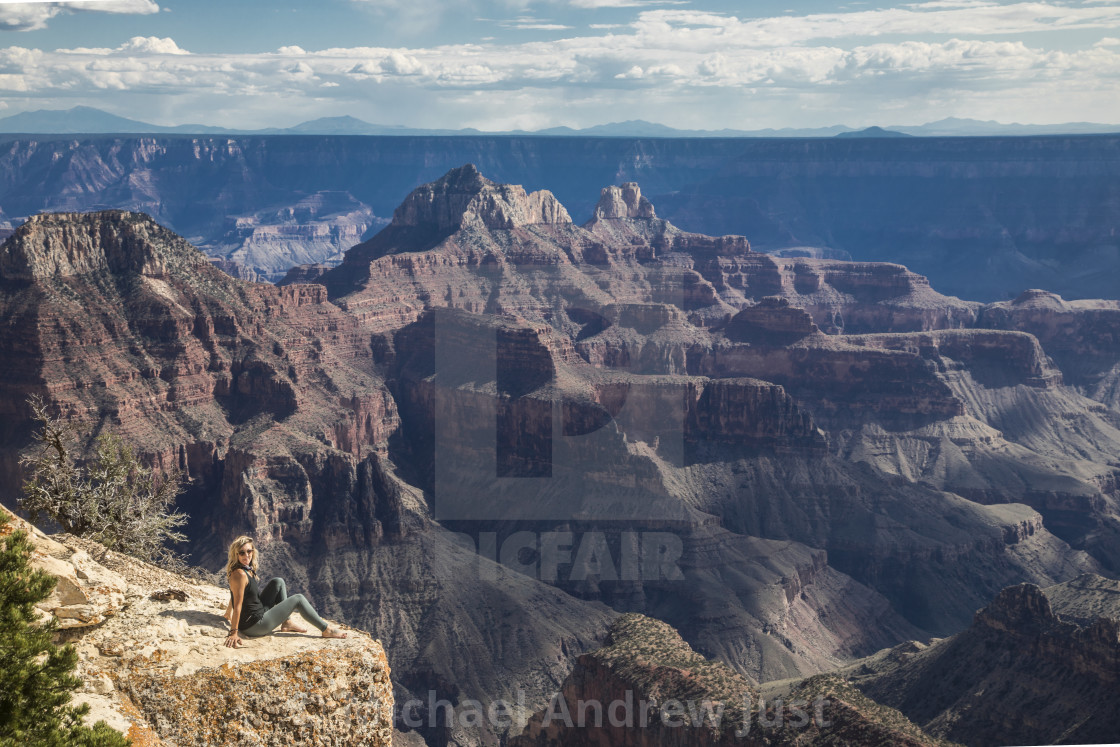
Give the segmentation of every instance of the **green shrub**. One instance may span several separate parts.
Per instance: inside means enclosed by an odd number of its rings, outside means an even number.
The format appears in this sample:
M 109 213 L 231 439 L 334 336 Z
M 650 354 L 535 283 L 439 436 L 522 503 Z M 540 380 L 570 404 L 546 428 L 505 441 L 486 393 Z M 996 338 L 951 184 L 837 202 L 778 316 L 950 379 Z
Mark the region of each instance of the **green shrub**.
M 15 531 L 0 540 L 0 746 L 72 747 L 116 747 L 130 744 L 129 740 L 100 721 L 92 727 L 84 726 L 81 719 L 90 710 L 88 705 L 70 706 L 71 692 L 82 683 L 72 674 L 78 656 L 72 646 L 57 647 L 51 640 L 57 624 L 53 617 L 44 624 L 37 623 L 34 605 L 50 595 L 57 580 L 48 574 L 31 568 L 29 562 L 31 544 L 25 531 Z M 5 529 L 10 517 L 0 510 L 0 535 Z
M 166 546 L 168 542 L 182 542 L 186 537 L 176 529 L 186 523 L 187 515 L 171 510 L 179 491 L 180 475 L 176 472 L 161 476 L 140 464 L 130 447 L 114 434 L 104 433 L 96 438 L 94 459 L 85 467 L 76 464 L 73 456 L 77 435 L 73 426 L 49 414 L 42 400 L 36 398 L 29 401 L 34 417 L 41 427 L 34 437 L 42 446 L 36 453 L 24 456 L 20 461 L 29 474 L 20 504 L 34 523 L 46 517 L 66 532 L 95 540 L 110 549 L 165 566 L 177 568 L 183 565 L 181 558 Z

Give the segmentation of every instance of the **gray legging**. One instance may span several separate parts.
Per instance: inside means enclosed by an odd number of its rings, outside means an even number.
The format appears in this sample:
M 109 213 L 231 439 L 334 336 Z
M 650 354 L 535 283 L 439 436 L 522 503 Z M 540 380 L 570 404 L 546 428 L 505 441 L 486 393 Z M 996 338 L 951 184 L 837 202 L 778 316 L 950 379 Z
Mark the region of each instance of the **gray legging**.
M 267 610 L 263 617 L 251 626 L 241 631 L 243 635 L 255 637 L 267 635 L 284 623 L 293 612 L 297 612 L 308 622 L 321 631 L 327 630 L 328 625 L 318 614 L 302 594 L 287 596 L 285 581 L 280 578 L 272 578 L 260 592 L 260 600 Z

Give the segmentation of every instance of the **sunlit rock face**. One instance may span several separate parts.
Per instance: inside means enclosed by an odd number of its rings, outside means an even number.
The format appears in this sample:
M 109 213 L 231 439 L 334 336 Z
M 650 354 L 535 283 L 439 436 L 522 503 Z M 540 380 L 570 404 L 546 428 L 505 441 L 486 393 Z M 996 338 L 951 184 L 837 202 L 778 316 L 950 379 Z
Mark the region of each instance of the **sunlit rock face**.
M 389 666 L 381 643 L 364 632 L 350 629 L 346 639 L 324 639 L 315 634 L 283 634 L 247 641 L 237 650 L 223 646 L 228 626 L 221 616 L 230 590 L 184 577 L 69 535 L 45 536 L 40 530 L 9 514 L 5 534 L 17 529 L 29 532 L 33 549 L 31 566 L 56 578 L 55 593 L 37 607 L 54 618 L 78 653 L 77 675 L 82 683 L 74 699 L 91 707 L 87 722 L 102 720 L 137 743 L 214 744 L 310 745 L 355 744 L 389 747 L 392 742 L 394 700 Z

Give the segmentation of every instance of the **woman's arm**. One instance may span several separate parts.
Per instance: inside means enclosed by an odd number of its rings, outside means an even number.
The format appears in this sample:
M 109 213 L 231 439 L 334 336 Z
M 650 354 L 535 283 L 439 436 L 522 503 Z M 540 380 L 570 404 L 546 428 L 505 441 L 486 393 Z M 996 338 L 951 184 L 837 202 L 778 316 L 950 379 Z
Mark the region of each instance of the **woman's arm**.
M 238 627 L 245 590 L 248 581 L 246 573 L 238 568 L 230 575 L 229 580 L 232 598 L 231 630 L 225 641 L 225 646 L 235 648 L 243 642 L 238 633 Z

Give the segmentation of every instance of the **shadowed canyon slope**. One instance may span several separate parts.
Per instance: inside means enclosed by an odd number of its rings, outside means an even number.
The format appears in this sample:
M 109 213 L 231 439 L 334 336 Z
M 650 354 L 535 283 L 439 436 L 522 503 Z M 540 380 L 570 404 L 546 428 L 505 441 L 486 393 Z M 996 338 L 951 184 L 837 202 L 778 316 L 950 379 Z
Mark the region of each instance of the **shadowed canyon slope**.
M 473 162 L 494 179 L 552 191 L 578 221 L 587 220 L 602 185 L 637 180 L 665 217 L 689 230 L 747 235 L 759 249 L 901 263 L 927 277 L 943 292 L 981 301 L 1012 299 L 1026 288 L 1043 287 L 1069 298 L 1116 298 L 1120 283 L 1120 240 L 1116 234 L 1120 156 L 1118 136 L 976 137 L 876 139 L 659 139 L 517 137 L 163 136 L 4 136 L 0 145 L 0 220 L 15 223 L 38 212 L 125 209 L 145 212 L 213 256 L 237 262 L 247 271 L 275 281 L 293 264 L 338 261 L 347 248 L 385 225 L 404 194 L 461 163 Z
M 632 613 L 621 617 L 613 624 L 604 647 L 580 657 L 556 698 L 532 719 L 524 733 L 510 742 L 514 747 L 608 745 L 748 745 L 752 747 L 775 745 L 887 744 L 914 747 L 945 744 L 928 735 L 896 711 L 878 705 L 836 676 L 818 675 L 805 681 L 783 701 L 767 705 L 756 688 L 726 665 L 699 657 L 669 625 Z M 600 712 L 588 704 L 604 706 Z
M 976 745 L 1082 743 L 1111 743 L 1120 729 L 1117 680 L 1120 657 L 1120 583 L 1088 573 L 1076 579 L 1043 589 L 1029 583 L 1005 589 L 993 602 L 977 612 L 971 625 L 959 634 L 929 645 L 905 644 L 865 660 L 846 670 L 859 688 L 880 702 L 897 708 L 930 733 L 964 743 Z
M 496 183 L 466 165 L 408 194 L 382 232 L 351 249 L 338 267 L 299 270 L 281 287 L 243 282 L 220 272 L 186 242 L 139 213 L 47 214 L 26 222 L 0 248 L 4 484 L 18 489 L 17 455 L 30 444 L 25 397 L 35 394 L 87 428 L 121 431 L 155 463 L 180 465 L 194 479 L 185 497 L 197 559 L 217 564 L 223 543 L 244 531 L 256 535 L 271 562 L 329 613 L 368 629 L 384 642 L 402 703 L 430 743 L 494 741 L 499 735 L 428 712 L 429 698 L 523 701 L 522 720 L 543 708 L 583 653 L 599 646 L 618 613 L 639 612 L 672 625 L 699 654 L 726 662 L 750 683 L 815 674 L 906 640 L 958 633 L 1004 587 L 1027 582 L 1044 588 L 1090 573 L 1120 571 L 1118 488 L 1120 419 L 1110 381 L 1120 364 L 1113 302 L 1067 302 L 1044 293 L 989 307 L 943 295 L 902 265 L 762 255 L 741 236 L 713 237 L 681 230 L 664 220 L 634 182 L 606 188 L 583 225 L 549 192 Z

